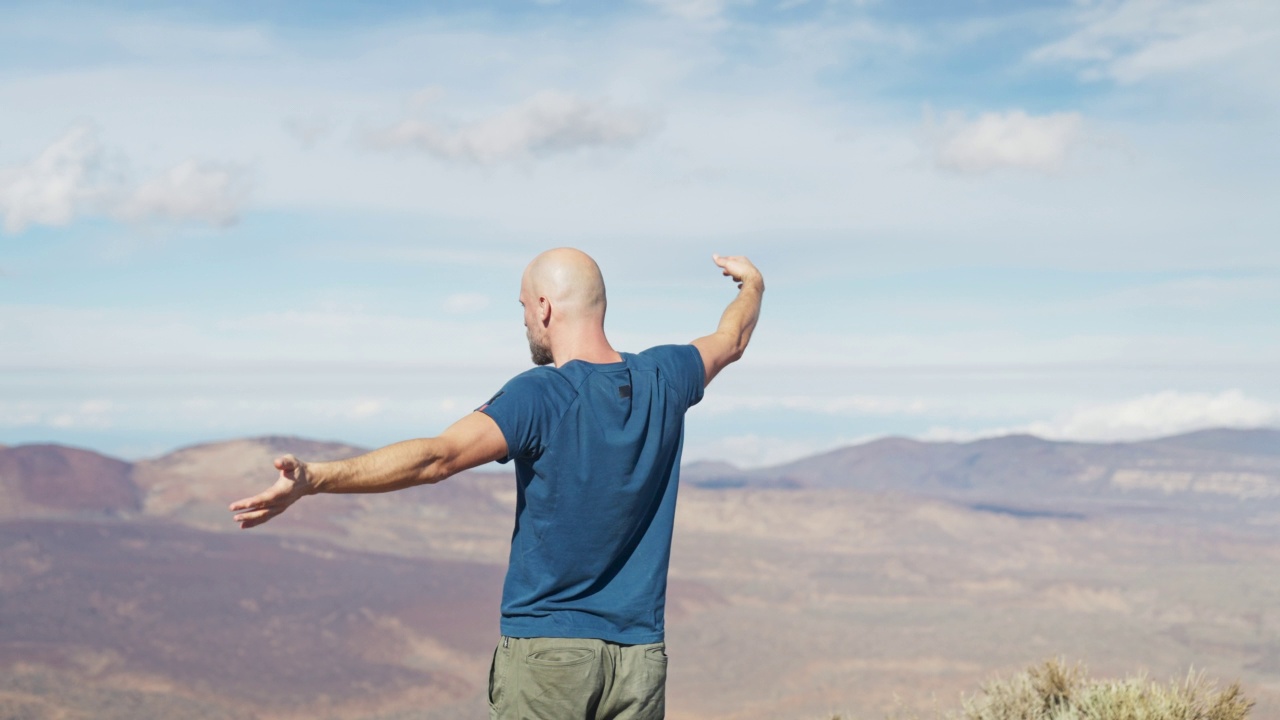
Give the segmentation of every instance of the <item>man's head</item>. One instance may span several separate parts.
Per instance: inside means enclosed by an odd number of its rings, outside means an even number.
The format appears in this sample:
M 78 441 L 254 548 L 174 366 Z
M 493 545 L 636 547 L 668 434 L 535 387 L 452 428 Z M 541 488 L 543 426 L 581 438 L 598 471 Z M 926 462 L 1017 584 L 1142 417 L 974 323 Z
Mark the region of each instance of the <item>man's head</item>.
M 521 284 L 520 296 L 533 362 L 539 366 L 554 362 L 554 347 L 577 343 L 586 335 L 598 333 L 603 339 L 603 324 L 606 307 L 605 285 L 599 267 L 591 257 L 581 251 L 570 248 L 557 248 L 540 254 L 525 269 Z

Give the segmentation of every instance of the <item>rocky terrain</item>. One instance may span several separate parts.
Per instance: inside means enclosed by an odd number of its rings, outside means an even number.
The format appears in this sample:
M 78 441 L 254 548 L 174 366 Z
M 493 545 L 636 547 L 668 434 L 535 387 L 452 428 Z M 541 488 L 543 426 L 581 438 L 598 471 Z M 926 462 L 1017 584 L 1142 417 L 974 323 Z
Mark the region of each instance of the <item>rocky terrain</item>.
M 1242 680 L 1264 719 L 1280 712 L 1280 432 L 1220 430 L 1130 444 L 1058 443 L 1018 436 L 960 444 L 887 439 L 760 471 L 699 463 L 686 468 L 673 558 L 668 640 L 672 660 L 668 707 L 672 718 L 818 718 L 836 711 L 877 719 L 892 711 L 946 709 L 985 679 L 1052 657 L 1086 661 L 1099 675 L 1147 670 L 1155 678 L 1182 676 L 1190 665 L 1218 678 Z M 271 482 L 271 459 L 286 451 L 311 459 L 350 455 L 360 448 L 291 438 L 257 438 L 193 447 L 134 464 L 59 445 L 0 447 L 0 718 L 483 718 L 483 694 L 514 502 L 512 479 L 503 472 L 471 472 L 442 484 L 389 495 L 310 497 L 268 525 L 245 533 L 230 522 L 226 504 Z

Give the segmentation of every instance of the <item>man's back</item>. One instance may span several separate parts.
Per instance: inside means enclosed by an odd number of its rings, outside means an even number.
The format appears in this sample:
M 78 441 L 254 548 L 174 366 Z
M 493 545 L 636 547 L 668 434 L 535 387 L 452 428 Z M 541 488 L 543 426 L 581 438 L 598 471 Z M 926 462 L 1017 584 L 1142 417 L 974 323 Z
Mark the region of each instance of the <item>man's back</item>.
M 622 353 L 622 362 L 601 364 L 572 361 L 560 367 L 538 367 L 512 379 L 481 411 L 493 418 L 502 431 L 516 465 L 518 492 L 515 528 L 502 606 L 502 633 L 514 637 L 583 637 L 627 644 L 655 643 L 663 640 L 663 612 L 685 411 L 702 397 L 704 374 L 702 357 L 693 345 L 655 347 L 637 355 Z

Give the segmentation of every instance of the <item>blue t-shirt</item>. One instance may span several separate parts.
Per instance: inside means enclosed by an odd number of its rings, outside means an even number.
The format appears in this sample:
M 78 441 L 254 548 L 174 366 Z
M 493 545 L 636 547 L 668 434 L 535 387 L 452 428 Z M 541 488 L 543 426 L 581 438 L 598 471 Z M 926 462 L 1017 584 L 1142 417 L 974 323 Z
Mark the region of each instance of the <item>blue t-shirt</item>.
M 507 439 L 508 460 L 515 460 L 518 495 L 509 566 L 503 590 L 501 632 L 511 637 L 582 637 L 633 645 L 663 640 L 666 584 L 677 490 L 685 411 L 702 398 L 705 376 L 700 352 L 692 345 L 657 346 L 638 354 L 623 353 L 621 362 L 602 365 L 573 360 L 561 367 L 541 366 L 514 377 L 481 410 L 494 419 Z

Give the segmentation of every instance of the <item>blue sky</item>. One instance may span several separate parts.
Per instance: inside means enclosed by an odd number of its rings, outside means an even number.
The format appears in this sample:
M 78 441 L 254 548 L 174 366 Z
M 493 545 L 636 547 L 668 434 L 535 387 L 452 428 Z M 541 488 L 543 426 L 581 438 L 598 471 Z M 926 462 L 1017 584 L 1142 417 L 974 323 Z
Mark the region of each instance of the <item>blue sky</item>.
M 711 252 L 751 255 L 769 279 L 764 318 L 746 361 L 720 377 L 690 420 L 686 457 L 760 465 L 887 434 L 958 440 L 1015 431 L 1085 441 L 1141 438 L 1210 426 L 1280 426 L 1280 142 L 1280 6 L 1262 1 L 943 2 L 663 0 L 629 2 L 300 3 L 7 3 L 0 10 L 0 443 L 63 442 L 137 458 L 198 441 L 262 434 L 295 434 L 374 445 L 436 432 L 529 364 L 516 294 L 523 264 L 545 247 L 578 245 L 600 260 L 612 295 L 607 331 L 622 348 L 686 341 L 710 331 L 733 290 L 709 262 Z

